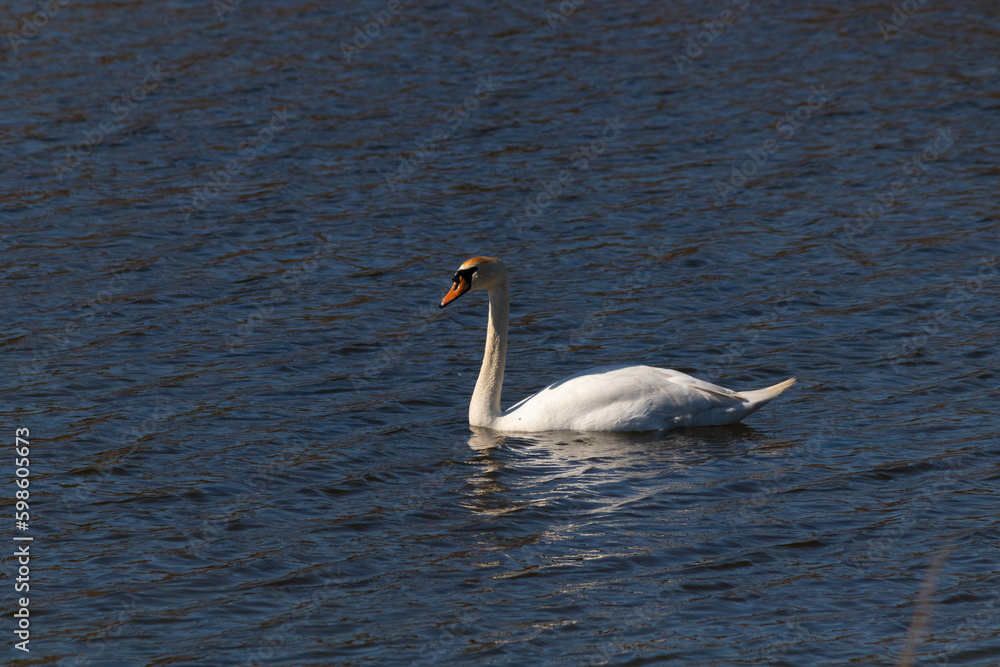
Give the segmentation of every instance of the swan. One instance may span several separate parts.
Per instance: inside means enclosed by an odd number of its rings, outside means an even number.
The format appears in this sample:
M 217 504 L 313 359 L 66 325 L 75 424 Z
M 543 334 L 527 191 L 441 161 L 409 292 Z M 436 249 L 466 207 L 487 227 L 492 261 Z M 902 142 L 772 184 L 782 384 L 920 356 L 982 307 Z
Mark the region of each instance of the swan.
M 554 383 L 506 410 L 501 410 L 501 395 L 506 359 L 510 299 L 508 271 L 500 258 L 480 256 L 466 260 L 455 273 L 452 286 L 438 306 L 442 309 L 469 291 L 487 290 L 489 299 L 489 315 L 484 357 L 469 409 L 469 425 L 505 432 L 537 432 L 563 430 L 584 431 L 654 431 L 680 427 L 721 425 L 737 423 L 775 398 L 797 380 L 792 378 L 763 389 L 735 392 L 674 370 L 639 365 L 607 365 L 584 370 Z

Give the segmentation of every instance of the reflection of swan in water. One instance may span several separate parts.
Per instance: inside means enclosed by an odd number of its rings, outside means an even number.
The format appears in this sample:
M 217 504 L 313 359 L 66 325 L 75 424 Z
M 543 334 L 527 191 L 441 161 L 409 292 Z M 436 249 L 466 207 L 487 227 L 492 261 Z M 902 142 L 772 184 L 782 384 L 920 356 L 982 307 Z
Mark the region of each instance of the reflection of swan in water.
M 534 507 L 540 508 L 565 502 L 585 503 L 588 513 L 609 511 L 660 496 L 706 492 L 705 485 L 719 483 L 721 478 L 694 471 L 703 465 L 744 455 L 749 447 L 761 454 L 779 456 L 785 449 L 797 446 L 794 440 L 783 440 L 741 424 L 646 433 L 584 432 L 567 431 L 526 434 L 506 434 L 473 426 L 468 443 L 476 451 L 468 461 L 470 473 L 467 479 L 467 508 L 484 515 L 497 516 Z M 754 485 L 752 480 L 738 479 L 729 481 Z
M 539 451 L 546 451 L 552 456 L 565 461 L 598 457 L 606 457 L 619 460 L 630 453 L 642 452 L 644 458 L 655 452 L 667 455 L 671 452 L 684 449 L 725 449 L 735 443 L 753 441 L 770 440 L 770 437 L 744 424 L 733 424 L 714 427 L 703 427 L 695 429 L 678 429 L 665 434 L 661 432 L 597 432 L 559 431 L 507 434 L 483 427 L 471 427 L 472 433 L 468 442 L 470 448 L 486 453 L 490 450 L 523 445 Z
M 471 401 L 469 413 L 470 424 L 513 433 L 530 433 L 559 430 L 598 431 L 649 431 L 691 426 L 710 426 L 736 423 L 767 404 L 795 382 L 793 378 L 764 389 L 736 392 L 673 370 L 643 366 L 604 366 L 583 371 L 552 384 L 505 411 L 501 410 L 501 394 L 506 360 L 509 308 L 509 278 L 504 264 L 496 257 L 477 257 L 466 261 L 455 274 L 453 286 L 439 305 L 443 308 L 469 290 L 487 290 L 489 295 L 489 315 L 486 348 L 480 373 Z

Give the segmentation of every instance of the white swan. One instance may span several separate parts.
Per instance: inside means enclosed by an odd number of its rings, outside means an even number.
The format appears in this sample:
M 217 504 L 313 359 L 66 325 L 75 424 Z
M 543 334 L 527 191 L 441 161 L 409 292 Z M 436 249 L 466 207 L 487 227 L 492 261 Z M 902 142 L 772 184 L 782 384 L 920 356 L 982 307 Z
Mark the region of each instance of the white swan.
M 673 370 L 644 366 L 603 366 L 585 370 L 558 381 L 502 412 L 500 404 L 506 357 L 509 313 L 509 277 L 505 266 L 497 257 L 475 257 L 464 262 L 455 274 L 452 287 L 438 306 L 443 308 L 469 290 L 488 290 L 489 316 L 484 360 L 470 404 L 469 419 L 471 425 L 509 432 L 534 432 L 560 430 L 593 431 L 648 431 L 690 426 L 704 426 L 736 423 L 767 404 L 795 382 L 795 377 L 763 389 L 738 393 Z

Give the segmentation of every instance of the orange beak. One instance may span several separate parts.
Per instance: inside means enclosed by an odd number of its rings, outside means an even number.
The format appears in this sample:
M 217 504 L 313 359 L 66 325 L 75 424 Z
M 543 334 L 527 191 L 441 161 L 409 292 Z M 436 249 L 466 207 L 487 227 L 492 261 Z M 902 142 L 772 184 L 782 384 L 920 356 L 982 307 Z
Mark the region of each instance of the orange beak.
M 464 277 L 459 277 L 459 279 L 454 282 L 450 290 L 443 298 L 439 305 L 439 308 L 443 308 L 455 300 L 470 289 L 471 285 Z

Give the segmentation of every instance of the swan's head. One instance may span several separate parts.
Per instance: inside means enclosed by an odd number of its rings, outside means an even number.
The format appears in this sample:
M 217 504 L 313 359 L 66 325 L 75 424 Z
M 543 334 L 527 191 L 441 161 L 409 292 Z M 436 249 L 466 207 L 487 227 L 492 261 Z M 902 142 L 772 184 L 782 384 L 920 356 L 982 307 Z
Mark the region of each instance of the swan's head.
M 505 266 L 498 257 L 475 257 L 465 261 L 455 273 L 452 287 L 442 300 L 439 307 L 443 308 L 468 291 L 477 290 L 487 290 L 506 279 L 507 275 Z

